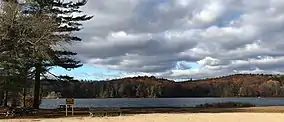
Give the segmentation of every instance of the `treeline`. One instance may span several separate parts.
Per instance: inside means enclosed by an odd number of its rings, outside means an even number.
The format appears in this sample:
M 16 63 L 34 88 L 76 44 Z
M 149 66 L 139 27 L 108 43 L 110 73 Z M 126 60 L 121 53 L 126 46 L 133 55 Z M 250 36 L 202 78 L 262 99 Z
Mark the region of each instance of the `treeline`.
M 284 96 L 284 77 L 281 75 L 273 75 L 251 74 L 234 74 L 236 75 L 225 76 L 217 78 L 213 78 L 198 80 L 193 80 L 181 82 L 175 82 L 170 80 L 144 76 L 128 78 L 117 79 L 106 81 L 76 81 L 68 82 L 46 81 L 49 85 L 43 86 L 43 97 L 51 96 L 64 98 L 68 97 L 81 98 L 152 98 L 159 97 L 157 98 L 172 97 L 260 97 L 277 97 Z

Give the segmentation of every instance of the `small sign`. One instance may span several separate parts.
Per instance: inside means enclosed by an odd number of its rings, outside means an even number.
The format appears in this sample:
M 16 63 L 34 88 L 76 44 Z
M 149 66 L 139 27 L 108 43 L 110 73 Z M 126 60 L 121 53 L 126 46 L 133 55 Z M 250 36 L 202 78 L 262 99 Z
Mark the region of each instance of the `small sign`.
M 66 100 L 66 104 L 73 105 L 74 103 L 74 99 L 72 98 L 67 98 Z

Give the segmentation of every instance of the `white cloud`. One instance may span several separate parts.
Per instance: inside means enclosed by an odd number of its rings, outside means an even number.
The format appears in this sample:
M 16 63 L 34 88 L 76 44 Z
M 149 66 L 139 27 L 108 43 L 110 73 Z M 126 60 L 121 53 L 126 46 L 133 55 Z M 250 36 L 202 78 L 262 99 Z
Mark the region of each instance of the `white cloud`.
M 225 10 L 225 5 L 220 2 L 222 1 L 212 1 L 211 3 L 207 4 L 205 4 L 201 11 L 196 13 L 194 17 L 193 18 L 194 23 L 198 24 L 199 23 L 210 23 L 217 20 L 219 16 L 220 17 L 222 15 Z
M 218 65 L 220 61 L 220 60 L 210 57 L 206 57 L 203 59 L 196 62 L 201 66 L 212 65 Z
M 74 51 L 78 52 L 78 57 L 85 62 L 91 63 L 96 66 L 119 70 L 135 75 L 142 74 L 154 75 L 162 77 L 178 79 L 185 78 L 200 78 L 231 74 L 232 73 L 254 72 L 273 73 L 283 72 L 284 64 L 283 66 L 284 45 L 283 41 L 284 35 L 284 4 L 283 0 L 181 0 L 105 0 L 90 0 L 84 10 L 88 13 L 96 16 L 90 21 L 85 23 L 84 30 L 78 33 L 85 40 L 74 46 Z

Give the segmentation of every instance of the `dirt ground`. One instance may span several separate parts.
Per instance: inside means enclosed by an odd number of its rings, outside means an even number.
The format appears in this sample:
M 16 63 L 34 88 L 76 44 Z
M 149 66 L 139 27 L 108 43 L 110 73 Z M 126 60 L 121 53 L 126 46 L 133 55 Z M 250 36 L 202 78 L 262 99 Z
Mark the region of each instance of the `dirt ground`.
M 264 113 L 266 114 L 271 113 L 275 113 L 279 114 L 284 113 L 284 106 L 271 106 L 269 107 L 259 107 L 239 108 L 213 108 L 209 109 L 193 108 L 148 108 L 122 109 L 122 116 L 128 116 L 145 115 L 149 115 L 149 116 L 157 114 L 173 115 L 177 114 L 178 115 L 193 115 L 201 113 L 211 114 L 214 113 L 254 113 L 252 114 L 259 113 Z M 64 110 L 50 109 L 41 109 L 38 114 L 21 116 L 9 117 L 4 116 L 6 115 L 0 115 L 0 119 L 3 120 L 3 119 L 7 120 L 18 119 L 38 119 L 38 118 L 42 119 L 47 118 L 47 119 L 54 118 L 66 118 L 65 116 L 65 112 Z M 88 109 L 84 108 L 76 108 L 74 113 L 75 117 L 89 117 Z M 1 109 L 0 109 L 0 113 L 1 113 L 5 110 Z M 117 117 L 117 115 L 113 115 L 115 116 L 110 116 L 113 117 Z M 212 114 L 215 115 L 220 115 L 218 114 Z M 71 115 L 71 113 L 68 114 Z M 236 114 L 231 114 L 234 115 Z
M 106 117 L 77 117 L 61 118 L 63 117 L 58 118 L 54 118 L 50 119 L 46 118 L 36 119 L 10 119 L 0 120 L 0 121 L 7 122 L 34 122 L 38 121 L 43 122 L 283 122 L 284 118 L 284 114 L 282 113 L 247 113 L 242 112 L 240 113 L 169 113 L 171 114 L 164 113 L 144 114 L 126 115 L 122 116 Z

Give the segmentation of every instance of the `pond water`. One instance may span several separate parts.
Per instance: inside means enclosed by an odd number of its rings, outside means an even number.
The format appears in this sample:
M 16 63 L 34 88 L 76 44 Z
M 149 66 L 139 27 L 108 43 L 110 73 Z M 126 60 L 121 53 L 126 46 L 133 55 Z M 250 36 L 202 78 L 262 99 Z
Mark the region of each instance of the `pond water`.
M 283 106 L 284 104 L 284 98 L 107 98 L 105 99 L 75 99 L 75 107 L 193 107 L 200 104 L 208 103 L 227 102 L 231 101 L 232 102 L 242 102 L 251 103 L 257 106 Z M 40 106 L 42 108 L 56 108 L 61 104 L 65 104 L 65 99 L 42 99 L 42 102 Z

